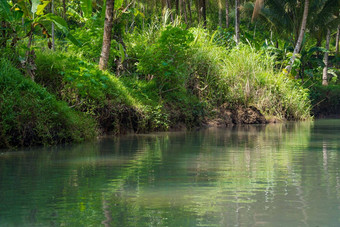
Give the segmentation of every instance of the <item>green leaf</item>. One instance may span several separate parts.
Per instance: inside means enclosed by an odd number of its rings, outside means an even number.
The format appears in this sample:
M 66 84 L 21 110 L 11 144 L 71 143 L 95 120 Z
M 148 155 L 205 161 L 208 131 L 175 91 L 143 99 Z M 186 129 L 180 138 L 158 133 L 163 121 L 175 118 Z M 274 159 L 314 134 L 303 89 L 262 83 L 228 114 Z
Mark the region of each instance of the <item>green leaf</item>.
M 84 17 L 87 18 L 91 18 L 92 14 L 92 0 L 81 0 L 81 8 L 84 14 Z
M 37 6 L 36 16 L 37 15 L 43 15 L 43 12 L 46 7 L 50 2 L 51 1 L 43 1 L 43 3 Z
M 32 0 L 32 6 L 31 11 L 34 15 L 37 11 L 38 5 L 40 4 L 40 0 Z
M 14 10 L 13 15 L 14 20 L 18 21 L 19 20 L 23 17 L 24 13 L 24 12 L 20 10 L 21 11 L 17 10 L 19 11 L 15 11 Z
M 67 38 L 75 45 L 79 47 L 82 47 L 83 45 L 80 41 L 75 38 L 69 31 L 66 35 Z
M 118 9 L 122 7 L 124 1 L 122 0 L 115 0 L 114 7 L 114 9 Z
M 0 0 L 0 16 L 4 18 L 5 20 L 12 21 L 12 14 L 10 8 L 11 8 L 9 4 L 8 4 L 6 0 Z
M 210 43 L 211 44 L 213 42 L 214 38 L 218 31 L 219 30 L 216 30 L 211 37 L 209 44 Z
M 322 47 L 313 47 L 309 49 L 308 52 L 309 53 L 311 54 L 315 52 L 324 52 L 322 53 L 327 52 L 327 49 Z
M 134 11 L 134 15 L 136 18 L 139 14 L 142 18 L 145 18 L 145 16 L 142 12 L 137 9 L 133 9 Z
M 17 4 L 23 12 L 24 13 L 24 17 L 29 17 L 30 13 L 30 11 L 26 4 L 25 5 L 25 1 L 19 1 L 15 4 Z
M 79 40 L 75 39 L 69 31 L 67 25 L 66 21 L 63 18 L 50 13 L 39 17 L 36 21 L 38 22 L 42 20 L 45 21 L 49 21 L 54 23 L 58 29 L 60 29 L 72 43 L 79 47 L 83 46 L 82 45 L 82 44 Z

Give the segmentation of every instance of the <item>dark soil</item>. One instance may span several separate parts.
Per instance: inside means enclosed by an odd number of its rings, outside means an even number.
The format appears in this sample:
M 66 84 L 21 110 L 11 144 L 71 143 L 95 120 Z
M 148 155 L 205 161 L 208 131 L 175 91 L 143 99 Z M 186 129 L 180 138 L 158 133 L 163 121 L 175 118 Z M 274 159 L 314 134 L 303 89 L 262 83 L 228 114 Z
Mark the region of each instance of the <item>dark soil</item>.
M 264 116 L 261 113 L 257 108 L 251 106 L 251 107 L 244 108 L 246 107 L 238 107 L 237 109 L 233 110 L 226 109 L 222 107 L 218 110 L 217 111 L 216 117 L 210 118 L 205 120 L 204 125 L 204 126 L 209 127 L 217 127 L 221 128 L 225 127 L 229 125 L 242 124 L 264 124 L 268 123 Z

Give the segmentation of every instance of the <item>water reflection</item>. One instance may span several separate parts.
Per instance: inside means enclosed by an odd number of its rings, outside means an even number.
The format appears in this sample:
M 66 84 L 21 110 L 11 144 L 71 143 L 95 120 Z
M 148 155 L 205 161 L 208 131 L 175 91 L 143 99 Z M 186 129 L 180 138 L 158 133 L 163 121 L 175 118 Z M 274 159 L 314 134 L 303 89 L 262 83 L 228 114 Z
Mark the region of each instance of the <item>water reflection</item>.
M 129 136 L 113 139 L 107 138 L 96 144 L 66 145 L 52 148 L 34 149 L 10 153 L 0 153 L 0 225 L 34 226 L 38 225 L 99 226 L 240 226 L 275 225 L 294 226 L 317 225 L 336 226 L 340 225 L 339 212 L 340 201 L 339 154 L 340 120 L 325 120 L 324 121 L 252 126 L 237 126 L 226 129 L 209 129 L 195 132 L 164 133 L 147 135 Z

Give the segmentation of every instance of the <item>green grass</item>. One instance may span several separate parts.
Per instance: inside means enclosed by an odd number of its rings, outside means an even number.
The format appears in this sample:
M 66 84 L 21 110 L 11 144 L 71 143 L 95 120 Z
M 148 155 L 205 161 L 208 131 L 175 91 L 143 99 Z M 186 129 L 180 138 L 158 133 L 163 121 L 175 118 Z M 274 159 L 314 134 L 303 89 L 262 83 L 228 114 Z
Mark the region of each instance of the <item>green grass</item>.
M 167 117 L 158 95 L 155 91 L 155 85 L 144 80 L 140 80 L 136 77 L 132 76 L 126 77 L 117 77 L 113 74 L 99 70 L 96 64 L 89 62 L 78 56 L 69 53 L 44 51 L 37 53 L 37 72 L 36 81 L 44 86 L 50 91 L 76 109 L 94 118 L 98 123 L 102 133 L 118 134 L 132 131 L 137 132 L 143 132 L 159 130 L 165 130 L 169 127 Z
M 81 113 L 71 109 L 65 102 L 57 101 L 56 97 L 48 92 L 42 87 L 22 75 L 19 70 L 15 69 L 8 60 L 1 59 L 0 64 L 0 148 L 6 147 L 27 146 L 41 144 L 53 144 L 65 142 L 78 142 L 91 139 L 96 136 L 96 123 L 90 118 Z
M 223 104 L 232 108 L 239 106 L 253 106 L 260 110 L 265 116 L 269 117 L 273 116 L 280 119 L 297 120 L 304 120 L 310 118 L 311 105 L 308 96 L 308 90 L 303 88 L 299 84 L 276 71 L 274 67 L 274 57 L 262 52 L 257 51 L 248 45 L 243 44 L 228 50 L 221 46 L 219 46 L 212 41 L 214 35 L 209 35 L 202 29 L 197 28 L 192 30 L 195 36 L 195 40 L 192 45 L 191 55 L 188 59 L 188 65 L 190 65 L 192 71 L 190 81 L 196 94 L 213 106 L 219 106 Z

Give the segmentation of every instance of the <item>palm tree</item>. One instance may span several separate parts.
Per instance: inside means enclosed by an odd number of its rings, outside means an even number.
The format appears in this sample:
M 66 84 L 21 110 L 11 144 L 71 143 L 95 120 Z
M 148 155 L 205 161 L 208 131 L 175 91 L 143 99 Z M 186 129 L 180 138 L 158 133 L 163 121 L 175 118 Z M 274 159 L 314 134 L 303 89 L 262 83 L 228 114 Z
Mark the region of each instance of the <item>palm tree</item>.
M 304 5 L 303 14 L 302 16 L 300 30 L 298 30 L 299 21 L 298 19 L 300 14 L 299 11 L 301 7 L 297 7 L 297 3 L 296 0 L 289 0 L 285 1 L 277 0 L 273 0 L 267 2 L 268 7 L 262 10 L 262 14 L 268 21 L 270 23 L 276 27 L 277 29 L 286 30 L 287 33 L 293 32 L 295 39 L 295 47 L 291 58 L 286 68 L 287 75 L 289 74 L 292 68 L 292 66 L 296 58 L 296 56 L 300 51 L 303 39 L 307 24 L 308 13 L 309 9 L 309 0 L 305 0 Z M 263 0 L 256 0 L 254 9 L 253 18 L 255 18 L 263 4 Z
M 328 71 L 328 55 L 330 39 L 331 33 L 329 27 L 327 30 L 326 42 L 326 46 L 325 47 L 327 51 L 325 52 L 324 57 L 324 63 L 325 65 L 323 69 L 322 84 L 322 85 L 327 86 L 328 84 L 328 75 L 327 77 Z
M 289 74 L 292 68 L 294 62 L 296 58 L 296 53 L 297 55 L 300 51 L 304 35 L 306 29 L 308 14 L 309 4 L 309 0 L 305 0 L 305 3 L 303 16 L 301 24 L 301 27 L 298 39 L 296 45 L 294 49 L 293 54 L 289 62 L 289 63 L 286 68 L 287 72 L 287 74 Z

